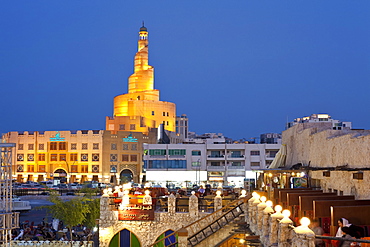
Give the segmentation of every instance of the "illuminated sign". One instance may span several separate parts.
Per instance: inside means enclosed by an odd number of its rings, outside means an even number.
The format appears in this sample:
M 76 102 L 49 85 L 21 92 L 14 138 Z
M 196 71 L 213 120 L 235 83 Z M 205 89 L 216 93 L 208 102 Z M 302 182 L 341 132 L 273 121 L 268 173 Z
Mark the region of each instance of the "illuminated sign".
M 131 133 L 127 138 L 123 138 L 123 142 L 138 142 L 138 139 L 137 138 L 133 138 Z
M 50 137 L 50 141 L 64 141 L 65 139 L 65 138 L 60 136 L 62 135 L 58 132 L 60 131 L 57 131 L 54 137 Z
M 133 221 L 131 220 L 138 221 L 153 221 L 154 219 L 154 209 L 152 205 L 134 204 L 130 204 L 126 206 L 125 206 L 123 210 L 118 210 L 118 219 L 122 221 Z

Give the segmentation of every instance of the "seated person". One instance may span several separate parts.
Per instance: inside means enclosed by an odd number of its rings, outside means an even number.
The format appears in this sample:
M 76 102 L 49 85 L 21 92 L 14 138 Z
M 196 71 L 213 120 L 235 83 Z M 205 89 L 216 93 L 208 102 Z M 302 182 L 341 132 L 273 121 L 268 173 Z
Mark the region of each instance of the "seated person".
M 314 235 L 322 235 L 324 234 L 324 230 L 319 226 L 319 222 L 316 218 L 315 220 L 311 221 L 311 225 L 310 226 L 311 230 L 316 234 Z M 324 241 L 321 239 L 315 239 L 315 247 L 321 247 L 325 246 Z
M 351 227 L 347 227 L 343 226 L 342 228 L 341 226 L 341 231 L 343 234 L 342 238 L 347 239 L 354 239 L 353 234 L 353 233 L 350 228 Z M 339 247 L 349 247 L 354 246 L 350 244 L 352 244 L 352 241 L 340 241 Z
M 358 239 L 362 237 L 364 237 L 364 230 L 362 227 L 351 224 L 350 224 L 348 220 L 344 218 L 342 218 L 338 220 L 338 225 L 339 227 L 336 234 L 336 237 L 341 237 L 344 235 L 342 231 L 342 228 L 345 227 L 349 227 L 351 231 L 352 235 L 352 237 L 354 237 Z

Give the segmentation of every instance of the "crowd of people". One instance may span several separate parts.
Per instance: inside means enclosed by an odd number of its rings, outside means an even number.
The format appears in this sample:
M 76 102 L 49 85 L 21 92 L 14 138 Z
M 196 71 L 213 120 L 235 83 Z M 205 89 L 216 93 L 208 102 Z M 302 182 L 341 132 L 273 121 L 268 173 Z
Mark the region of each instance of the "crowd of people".
M 38 241 L 52 241 L 56 240 L 65 241 L 73 240 L 82 241 L 89 241 L 93 238 L 93 233 L 83 225 L 79 225 L 72 228 L 72 238 L 70 231 L 64 226 L 63 222 L 57 219 L 53 219 L 49 224 L 45 217 L 40 224 L 35 225 L 34 222 L 25 221 L 20 224 L 20 228 L 14 229 L 12 231 L 12 239 L 15 240 Z

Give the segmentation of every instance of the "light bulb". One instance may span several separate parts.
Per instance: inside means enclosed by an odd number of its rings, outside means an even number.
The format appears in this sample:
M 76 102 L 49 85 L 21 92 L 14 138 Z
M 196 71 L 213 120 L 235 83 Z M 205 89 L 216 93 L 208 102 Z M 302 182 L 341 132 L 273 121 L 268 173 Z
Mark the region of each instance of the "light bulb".
M 306 217 L 303 217 L 303 219 L 302 217 L 300 221 L 301 225 L 301 226 L 308 227 L 310 224 L 310 219 Z
M 271 200 L 267 200 L 269 201 L 266 201 L 266 205 L 269 207 L 272 207 L 273 206 L 273 202 Z
M 276 205 L 274 209 L 275 209 L 276 212 L 281 212 L 282 210 L 282 206 L 278 205 Z
M 291 214 L 291 212 L 290 211 L 286 209 L 287 210 L 283 210 L 282 213 L 284 217 L 289 218 L 289 217 Z

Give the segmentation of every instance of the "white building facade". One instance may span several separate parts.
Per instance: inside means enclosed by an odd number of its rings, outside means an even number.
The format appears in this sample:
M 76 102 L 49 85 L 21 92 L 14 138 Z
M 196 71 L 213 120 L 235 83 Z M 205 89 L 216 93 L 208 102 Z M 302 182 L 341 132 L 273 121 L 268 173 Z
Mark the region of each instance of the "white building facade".
M 192 184 L 200 184 L 204 183 L 211 184 L 220 184 L 241 187 L 243 187 L 245 179 L 256 177 L 255 171 L 268 168 L 280 148 L 280 144 L 227 144 L 202 143 L 198 144 L 144 144 L 144 168 L 146 171 L 147 181 L 153 181 L 165 183 L 171 182 L 177 184 L 188 182 Z

